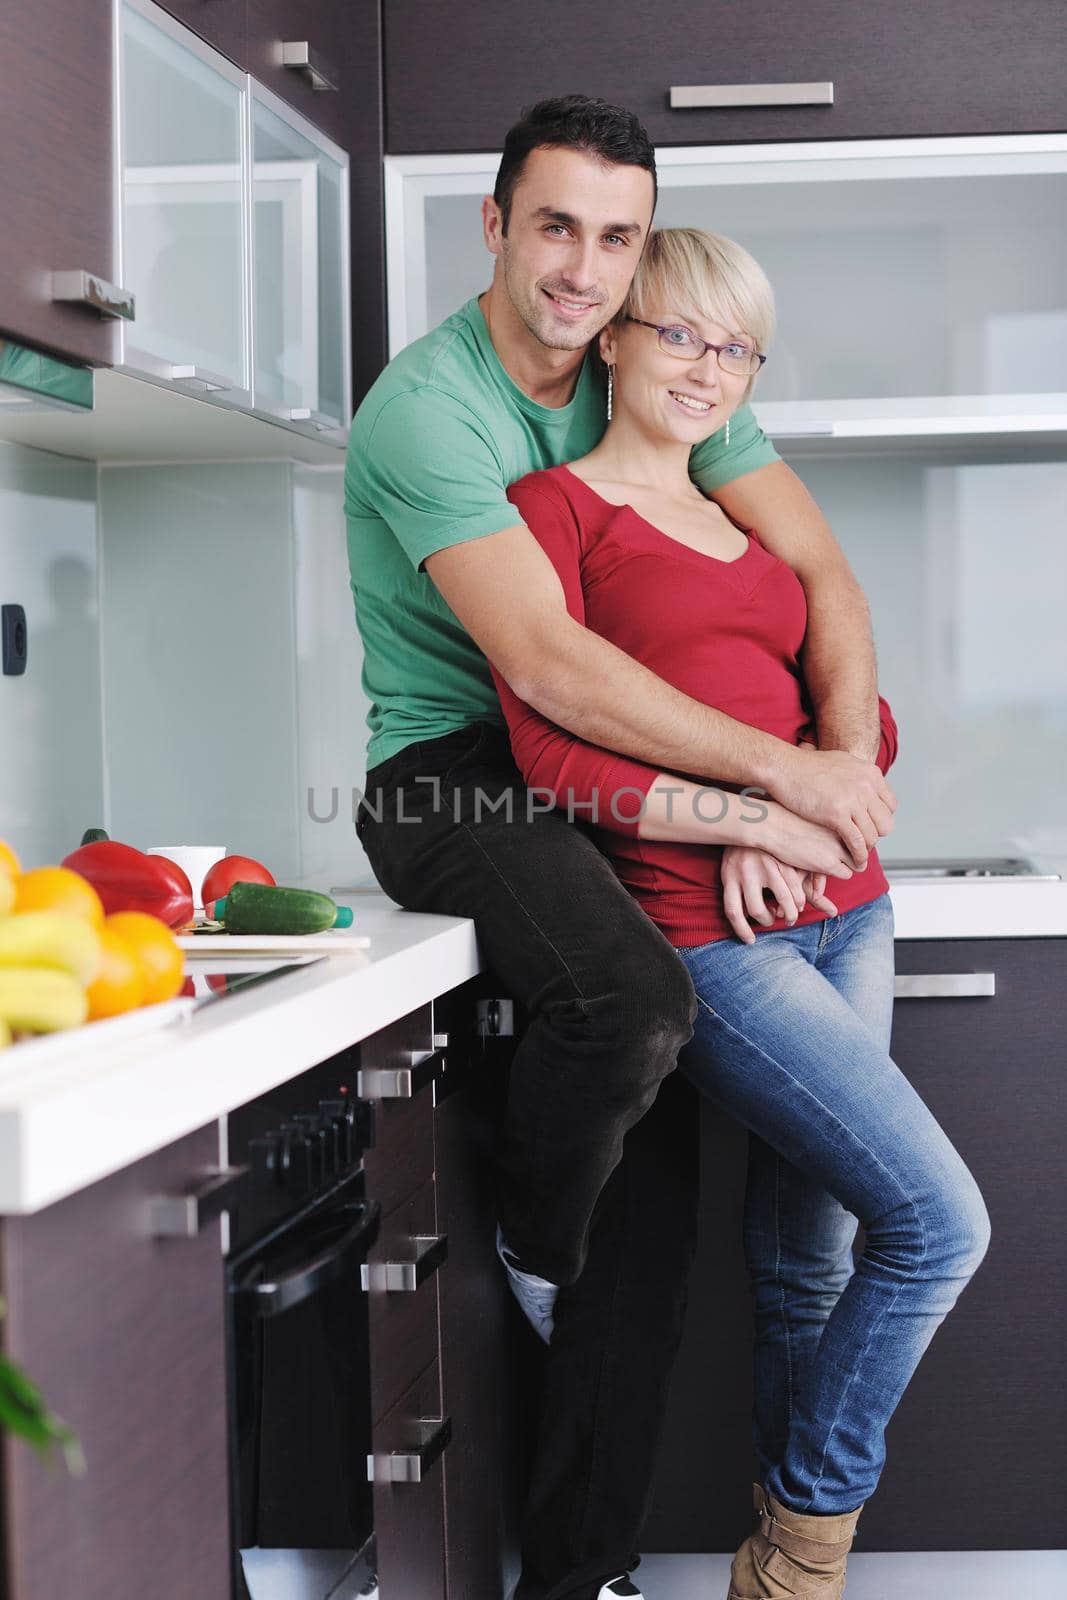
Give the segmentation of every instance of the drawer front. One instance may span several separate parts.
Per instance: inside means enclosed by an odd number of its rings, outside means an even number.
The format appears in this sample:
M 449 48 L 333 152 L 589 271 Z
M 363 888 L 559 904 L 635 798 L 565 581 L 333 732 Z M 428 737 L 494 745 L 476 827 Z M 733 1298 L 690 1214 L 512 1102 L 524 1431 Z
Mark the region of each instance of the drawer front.
M 387 1479 L 393 1452 L 404 1452 L 411 1460 L 428 1439 L 432 1443 L 444 1421 L 439 1410 L 440 1380 L 436 1362 L 415 1381 L 391 1411 L 375 1427 L 374 1519 L 377 1539 L 380 1600 L 445 1600 L 444 1542 L 444 1500 L 442 1458 L 439 1454 L 422 1469 L 421 1482 L 398 1482 Z
M 429 1083 L 415 1089 L 409 1098 L 379 1097 L 360 1089 L 375 1105 L 375 1144 L 364 1156 L 368 1196 L 378 1201 L 385 1216 L 425 1182 L 433 1174 L 433 1085 Z M 360 1080 L 374 1084 L 376 1072 L 391 1074 L 411 1069 L 420 1057 L 430 1053 L 432 1041 L 431 1007 L 427 1005 L 363 1042 L 360 1047 Z
M 421 1238 L 423 1250 L 436 1234 L 435 1184 L 431 1178 L 383 1220 L 377 1243 L 371 1253 L 367 1269 L 370 1322 L 372 1382 L 372 1415 L 377 1420 L 392 1408 L 415 1375 L 438 1361 L 438 1270 L 431 1266 L 439 1251 L 427 1256 L 431 1268 L 415 1289 L 388 1289 L 385 1280 L 388 1267 L 412 1261 Z

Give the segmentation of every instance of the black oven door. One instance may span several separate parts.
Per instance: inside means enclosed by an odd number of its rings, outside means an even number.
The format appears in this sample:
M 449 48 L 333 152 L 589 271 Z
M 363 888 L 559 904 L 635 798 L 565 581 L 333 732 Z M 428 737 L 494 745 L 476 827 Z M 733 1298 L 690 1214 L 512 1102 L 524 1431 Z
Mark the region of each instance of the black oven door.
M 357 1173 L 315 1205 L 227 1262 L 227 1281 L 230 1316 L 230 1403 L 231 1491 L 235 1549 L 235 1594 L 245 1596 L 240 1550 L 362 1551 L 373 1533 L 372 1490 L 365 1467 L 371 1444 L 368 1298 L 361 1286 L 361 1268 L 377 1236 L 380 1214 L 377 1204 L 366 1204 L 362 1173 Z

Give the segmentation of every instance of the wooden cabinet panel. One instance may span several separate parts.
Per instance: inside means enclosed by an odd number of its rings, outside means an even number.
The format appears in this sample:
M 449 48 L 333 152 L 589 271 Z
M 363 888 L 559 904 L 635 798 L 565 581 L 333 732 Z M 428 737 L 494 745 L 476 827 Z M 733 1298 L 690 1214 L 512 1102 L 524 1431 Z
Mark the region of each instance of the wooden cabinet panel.
M 288 102 L 346 149 L 351 91 L 350 54 L 357 47 L 358 35 L 349 25 L 348 8 L 341 0 L 308 0 L 296 7 L 287 0 L 247 0 L 247 68 L 258 80 Z M 333 89 L 315 89 L 306 73 L 282 64 L 282 43 L 306 41 L 313 57 L 319 59 Z
M 493 1190 L 494 1104 L 505 1077 L 496 1058 L 469 1074 L 466 1085 L 448 1096 L 437 1109 L 434 1128 L 439 1230 L 449 1235 L 449 1261 L 440 1278 L 442 1380 L 445 1409 L 452 1418 L 453 1437 L 444 1461 L 447 1588 L 449 1600 L 503 1600 L 517 1577 L 522 1464 L 514 1350 L 506 1280 L 495 1252 L 495 1208 Z
M 897 974 L 995 972 L 995 997 L 897 1000 L 892 1054 L 958 1148 L 983 1192 L 993 1225 L 990 1251 L 956 1307 L 937 1333 L 888 1428 L 886 1468 L 862 1520 L 864 1550 L 1045 1549 L 1067 1544 L 1067 1525 L 1062 1507 L 1045 1505 L 1035 1486 L 1060 1479 L 1067 1464 L 1067 1354 L 1062 1335 L 1062 1308 L 1067 1298 L 1067 1265 L 1062 1246 L 1067 1220 L 1060 1133 L 1067 1117 L 1067 1012 L 1062 1002 L 1067 972 L 1067 939 L 903 941 L 897 945 Z M 646 1549 L 731 1550 L 752 1525 L 749 1498 L 752 1321 L 740 1240 L 747 1139 L 743 1130 L 707 1105 L 703 1108 L 701 1244 L 692 1279 L 689 1317 L 674 1382 Z
M 442 1459 L 438 1457 L 425 1471 L 422 1482 L 388 1482 L 382 1477 L 380 1461 L 388 1452 L 414 1449 L 428 1430 L 426 1419 L 439 1419 L 440 1373 L 436 1362 L 416 1379 L 391 1412 L 374 1427 L 376 1474 L 374 1489 L 374 1517 L 377 1540 L 380 1600 L 444 1600 L 445 1592 Z
M 374 1098 L 375 1143 L 364 1155 L 368 1198 L 379 1201 L 384 1216 L 422 1184 L 433 1171 L 433 1085 L 427 1084 L 409 1098 Z M 429 1005 L 376 1034 L 360 1046 L 360 1072 L 410 1068 L 413 1054 L 429 1052 L 431 1041 L 431 1013 Z
M 369 1257 L 369 1312 L 372 1382 L 372 1417 L 380 1418 L 394 1405 L 415 1374 L 438 1360 L 438 1274 L 447 1270 L 447 1262 L 411 1291 L 388 1291 L 380 1280 L 386 1263 L 411 1259 L 415 1235 L 433 1235 L 437 1232 L 435 1186 L 432 1175 L 414 1194 L 383 1219 L 379 1237 Z
M 658 145 L 1062 130 L 1067 99 L 1067 56 L 1061 0 L 1019 0 L 1013 7 L 976 7 L 967 0 L 931 0 L 923 6 L 888 7 L 880 0 L 813 0 L 801 7 L 777 0 L 756 9 L 699 0 L 670 0 L 656 7 L 547 0 L 537 8 L 438 5 L 435 0 L 391 0 L 385 11 L 386 147 L 388 152 L 497 150 L 522 109 L 544 97 L 578 90 L 627 106 L 639 115 Z M 833 106 L 678 111 L 669 108 L 669 89 L 675 85 L 827 82 L 836 84 Z
M 230 1600 L 223 1285 L 220 1225 L 217 1220 L 194 1238 L 152 1239 L 147 1228 L 147 1205 L 155 1194 L 180 1191 L 218 1159 L 217 1129 L 213 1124 L 40 1213 L 3 1222 L 3 1291 L 9 1310 L 3 1326 L 6 1351 L 23 1364 L 53 1409 L 76 1429 L 86 1455 L 87 1473 L 79 1479 L 45 1467 L 23 1442 L 4 1436 L 8 1548 L 8 1600 L 42 1600 L 76 1590 L 80 1600 L 110 1600 L 135 1595 Z
M 246 0 L 158 0 L 162 7 L 238 66 L 245 66 L 246 40 Z
M 1067 1122 L 1067 1012 L 1063 1000 L 1067 970 L 1067 939 L 903 941 L 897 947 L 897 973 L 993 972 L 997 992 L 990 998 L 897 1000 L 892 1053 L 965 1159 L 984 1196 L 993 1228 L 989 1253 L 927 1352 L 889 1429 L 887 1467 L 864 1521 L 866 1548 L 959 1549 L 1045 1549 L 1067 1545 L 1067 1515 L 1061 1505 L 1041 1505 L 1037 1485 L 1062 1478 L 1067 1464 L 1067 1349 L 1063 1337 L 1063 1307 L 1067 1302 L 1067 1195 L 1062 1166 L 1062 1130 Z M 951 1470 L 954 1493 L 940 1492 Z
M 91 364 L 111 364 L 117 357 L 116 323 L 87 308 L 57 303 L 51 299 L 51 273 L 56 270 L 83 269 L 113 284 L 116 275 L 113 234 L 112 117 L 113 54 L 111 0 L 38 0 L 34 6 L 0 6 L 0 136 L 4 173 L 3 225 L 0 229 L 0 333 Z

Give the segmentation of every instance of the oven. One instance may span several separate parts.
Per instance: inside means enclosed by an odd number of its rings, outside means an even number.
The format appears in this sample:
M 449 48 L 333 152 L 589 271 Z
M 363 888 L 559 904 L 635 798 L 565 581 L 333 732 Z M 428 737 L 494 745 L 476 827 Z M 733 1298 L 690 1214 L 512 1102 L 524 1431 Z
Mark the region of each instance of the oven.
M 379 1207 L 366 1199 L 362 1154 L 373 1140 L 373 1107 L 357 1097 L 358 1048 L 337 1055 L 228 1114 L 225 1157 L 230 1168 L 245 1167 L 244 1183 L 230 1211 L 225 1261 L 233 1595 L 235 1600 L 344 1600 L 377 1595 L 372 1493 L 366 1462 L 372 1451 L 368 1307 L 361 1271 L 378 1234 Z

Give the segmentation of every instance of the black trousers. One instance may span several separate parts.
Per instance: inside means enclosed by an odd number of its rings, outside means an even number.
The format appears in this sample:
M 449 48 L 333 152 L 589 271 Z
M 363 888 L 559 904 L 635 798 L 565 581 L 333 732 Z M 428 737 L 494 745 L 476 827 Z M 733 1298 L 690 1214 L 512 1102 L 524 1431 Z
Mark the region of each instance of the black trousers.
M 366 802 L 358 811 L 357 830 L 382 889 L 406 908 L 472 917 L 488 963 L 529 1015 L 529 1023 L 513 1059 L 496 1169 L 498 1213 L 505 1237 L 525 1268 L 563 1286 L 546 1361 L 538 1438 L 523 1526 L 523 1571 L 514 1600 L 594 1600 L 602 1581 L 634 1567 L 647 1510 L 669 1379 L 679 1342 L 696 1235 L 698 1117 L 694 1092 L 673 1070 L 678 1051 L 691 1035 L 696 1005 L 688 970 L 624 888 L 587 831 L 529 797 L 513 761 L 505 730 L 481 721 L 444 737 L 416 744 L 368 772 Z

